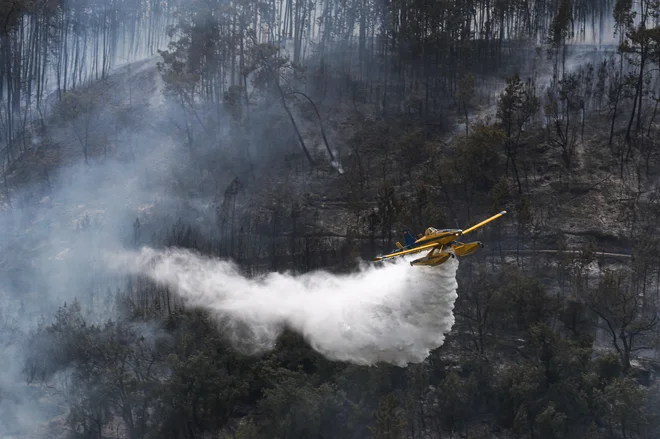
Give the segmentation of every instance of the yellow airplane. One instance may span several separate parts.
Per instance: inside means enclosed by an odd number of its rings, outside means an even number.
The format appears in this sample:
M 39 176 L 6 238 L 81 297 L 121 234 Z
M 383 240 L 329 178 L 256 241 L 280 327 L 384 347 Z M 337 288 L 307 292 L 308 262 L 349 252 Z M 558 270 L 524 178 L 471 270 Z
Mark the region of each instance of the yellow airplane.
M 460 237 L 476 230 L 507 213 L 503 211 L 465 230 L 455 229 L 448 229 L 438 230 L 432 227 L 427 228 L 424 235 L 419 234 L 419 239 L 415 240 L 407 229 L 404 229 L 405 247 L 399 242 L 396 243 L 397 249 L 386 255 L 379 256 L 372 260 L 373 262 L 415 253 L 430 249 L 429 253 L 423 257 L 410 262 L 411 266 L 419 265 L 432 266 L 440 265 L 446 262 L 450 257 L 461 256 L 466 256 L 473 253 L 478 249 L 483 247 L 482 243 L 478 241 L 467 243 L 463 243 L 456 240 Z

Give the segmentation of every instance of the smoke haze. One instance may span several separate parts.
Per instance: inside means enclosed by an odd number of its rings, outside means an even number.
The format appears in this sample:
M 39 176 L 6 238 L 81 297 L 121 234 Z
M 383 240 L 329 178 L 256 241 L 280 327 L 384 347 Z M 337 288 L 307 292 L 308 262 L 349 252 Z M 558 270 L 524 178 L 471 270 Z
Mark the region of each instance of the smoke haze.
M 361 265 L 356 273 L 340 274 L 318 271 L 301 275 L 272 273 L 252 279 L 244 277 L 232 262 L 208 258 L 189 251 L 174 249 L 159 251 L 146 248 L 139 253 L 122 256 L 118 269 L 144 275 L 173 289 L 188 305 L 204 308 L 214 313 L 236 346 L 244 351 L 255 353 L 271 349 L 280 333 L 287 327 L 303 335 L 313 348 L 330 359 L 365 365 L 386 362 L 400 366 L 423 361 L 431 350 L 441 346 L 454 323 L 453 309 L 457 294 L 456 272 L 459 264 L 454 258 L 439 267 L 410 267 L 407 259 L 401 259 L 383 266 Z
M 159 7 L 177 2 L 92 1 L 75 3 L 72 18 L 64 12 L 42 21 L 23 22 L 13 45 L 26 53 L 50 54 L 36 64 L 44 71 L 31 74 L 29 61 L 11 65 L 24 56 L 6 56 L 7 72 L 25 70 L 26 82 L 44 76 L 41 88 L 45 116 L 53 116 L 46 134 L 22 141 L 45 155 L 45 166 L 27 165 L 33 174 L 24 187 L 3 184 L 12 205 L 0 214 L 0 356 L 9 359 L 0 373 L 0 438 L 31 429 L 37 422 L 67 411 L 51 409 L 60 400 L 43 398 L 36 384 L 26 386 L 23 370 L 27 335 L 41 322 L 50 323 L 61 304 L 77 298 L 89 323 L 118 318 L 114 308 L 114 291 L 124 287 L 126 272 L 143 275 L 172 288 L 188 305 L 201 307 L 214 313 L 222 330 L 240 350 L 255 354 L 272 348 L 279 334 L 287 327 L 303 335 L 313 348 L 329 358 L 365 365 L 386 362 L 402 366 L 424 360 L 432 349 L 442 345 L 453 324 L 457 263 L 454 259 L 437 268 L 410 267 L 405 259 L 381 266 L 361 265 L 357 273 L 341 275 L 318 271 L 302 275 L 274 273 L 247 279 L 235 264 L 176 249 L 161 252 L 149 249 L 127 255 L 130 266 L 110 273 L 99 254 L 144 244 L 155 245 L 151 237 L 179 218 L 203 230 L 205 237 L 216 237 L 223 220 L 215 218 L 230 181 L 251 171 L 259 178 L 298 147 L 283 109 L 271 104 L 249 84 L 250 100 L 244 111 L 252 124 L 247 133 L 232 129 L 232 99 L 223 100 L 222 94 L 206 103 L 182 104 L 173 99 L 156 67 L 158 49 L 168 49 L 167 25 L 179 23 L 176 7 Z M 363 67 L 381 58 L 371 42 L 372 58 L 355 57 L 355 49 L 332 52 L 323 44 L 322 65 L 330 59 L 334 73 L 327 76 L 320 108 L 324 119 L 334 103 L 369 101 L 346 91 L 343 78 L 364 77 L 364 84 L 378 84 L 384 69 Z M 310 45 L 310 55 L 301 57 L 309 66 L 309 78 L 316 71 L 312 44 L 327 41 L 326 30 L 342 24 L 342 13 L 326 12 L 323 23 L 309 16 L 303 45 Z M 316 118 L 307 119 L 299 104 L 290 107 L 307 143 L 327 160 Z M 289 194 L 307 191 L 294 170 L 278 177 Z M 36 50 L 37 29 L 52 29 L 63 36 Z M 295 59 L 295 40 L 281 38 L 287 27 L 276 30 L 283 54 Z M 25 116 L 6 119 L 16 124 L 32 118 L 29 108 L 38 100 L 23 89 Z M 230 234 L 240 227 L 259 231 L 261 218 L 231 221 Z M 611 14 L 605 14 L 596 40 L 605 44 L 611 31 Z M 209 83 L 222 84 L 229 78 L 229 60 L 220 71 L 206 78 Z M 593 52 L 568 52 L 567 65 L 576 67 Z M 350 149 L 327 123 L 331 147 Z M 348 161 L 336 151 L 335 169 L 342 170 Z M 496 87 L 484 91 L 496 96 L 504 86 L 498 75 Z M 540 89 L 548 85 L 550 74 L 539 79 Z M 315 98 L 322 95 L 311 87 L 303 89 Z M 530 61 L 510 61 L 512 70 Z M 110 21 L 119 25 L 108 33 L 105 24 Z M 37 399 L 46 400 L 48 407 L 38 407 Z M 181 10 L 188 11 L 189 2 L 181 2 Z M 256 243 L 269 242 L 257 234 Z

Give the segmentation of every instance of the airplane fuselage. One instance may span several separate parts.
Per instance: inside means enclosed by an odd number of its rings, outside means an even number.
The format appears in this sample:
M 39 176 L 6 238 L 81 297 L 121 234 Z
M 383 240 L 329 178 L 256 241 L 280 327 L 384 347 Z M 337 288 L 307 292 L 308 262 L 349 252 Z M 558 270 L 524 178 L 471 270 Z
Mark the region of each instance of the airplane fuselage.
M 432 228 L 428 228 L 425 232 L 424 236 L 415 241 L 415 247 L 417 246 L 424 245 L 437 242 L 443 245 L 449 244 L 457 240 L 461 236 L 462 230 L 458 229 L 447 229 L 439 230 Z
M 424 236 L 418 239 L 412 244 L 400 248 L 392 251 L 394 253 L 409 250 L 424 245 L 435 243 L 445 246 L 454 242 L 461 236 L 462 230 L 458 229 L 446 229 L 440 230 L 430 227 L 425 232 Z

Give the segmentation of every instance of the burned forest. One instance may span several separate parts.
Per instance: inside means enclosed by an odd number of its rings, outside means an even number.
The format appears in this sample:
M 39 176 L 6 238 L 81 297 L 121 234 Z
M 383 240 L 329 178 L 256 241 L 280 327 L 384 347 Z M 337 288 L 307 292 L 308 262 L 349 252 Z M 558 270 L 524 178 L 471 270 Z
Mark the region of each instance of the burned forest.
M 660 0 L 1 0 L 0 5 L 0 438 L 76 439 L 458 439 L 651 439 L 660 432 Z M 428 230 L 464 230 L 504 210 L 507 214 L 469 235 L 484 245 L 473 254 L 430 267 L 411 266 L 404 257 L 372 262 L 404 243 L 404 230 L 419 238 Z

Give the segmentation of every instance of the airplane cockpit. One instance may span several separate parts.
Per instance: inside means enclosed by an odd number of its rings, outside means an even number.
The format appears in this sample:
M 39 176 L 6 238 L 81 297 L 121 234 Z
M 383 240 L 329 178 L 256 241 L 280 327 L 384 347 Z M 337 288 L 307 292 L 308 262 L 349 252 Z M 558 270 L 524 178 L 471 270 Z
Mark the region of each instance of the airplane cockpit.
M 425 236 L 431 236 L 437 233 L 437 229 L 436 229 L 432 227 L 428 227 L 425 232 Z

